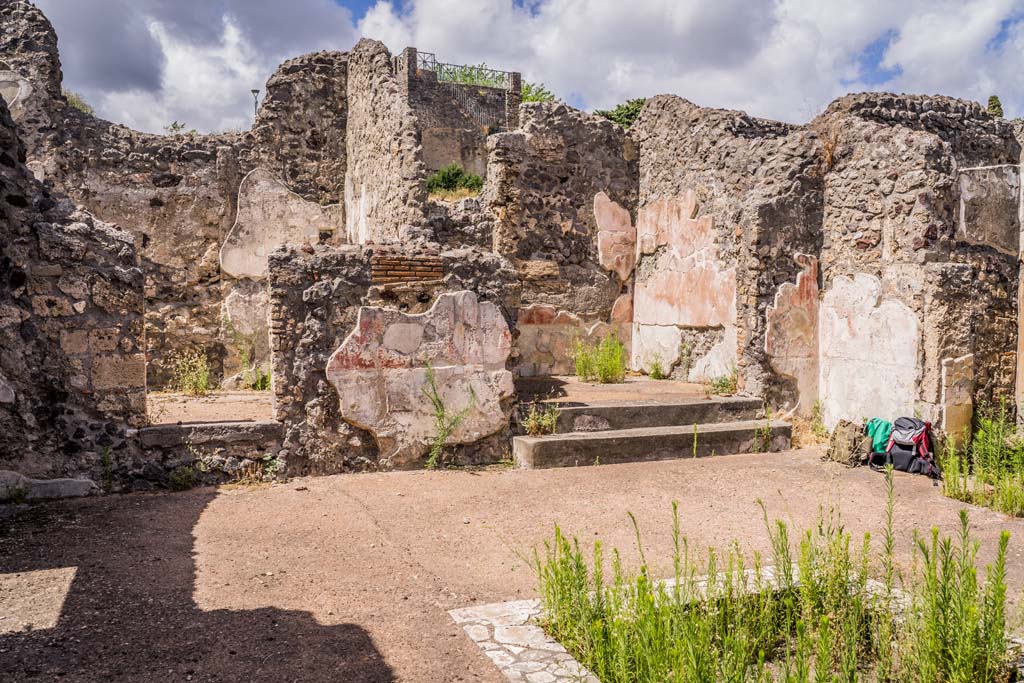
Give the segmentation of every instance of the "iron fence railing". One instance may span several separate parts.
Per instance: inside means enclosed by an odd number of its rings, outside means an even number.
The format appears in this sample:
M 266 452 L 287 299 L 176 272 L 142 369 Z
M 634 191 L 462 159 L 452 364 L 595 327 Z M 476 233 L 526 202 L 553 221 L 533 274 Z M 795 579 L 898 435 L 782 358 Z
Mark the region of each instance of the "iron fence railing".
M 476 65 L 460 65 L 438 62 L 435 53 L 417 52 L 417 69 L 434 72 L 439 82 L 462 84 L 507 89 L 512 85 L 512 73 L 489 68 L 486 64 Z

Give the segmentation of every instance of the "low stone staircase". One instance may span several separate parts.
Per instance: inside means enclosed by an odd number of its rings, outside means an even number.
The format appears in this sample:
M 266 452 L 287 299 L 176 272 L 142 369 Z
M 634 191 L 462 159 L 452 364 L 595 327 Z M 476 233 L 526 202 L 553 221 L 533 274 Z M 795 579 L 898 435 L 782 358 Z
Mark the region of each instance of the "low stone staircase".
M 604 402 L 589 404 L 561 404 L 555 434 L 541 436 L 518 436 L 513 439 L 513 455 L 517 467 L 530 469 L 635 462 L 742 453 L 779 451 L 790 448 L 791 426 L 784 421 L 766 418 L 761 399 L 728 397 L 664 402 Z

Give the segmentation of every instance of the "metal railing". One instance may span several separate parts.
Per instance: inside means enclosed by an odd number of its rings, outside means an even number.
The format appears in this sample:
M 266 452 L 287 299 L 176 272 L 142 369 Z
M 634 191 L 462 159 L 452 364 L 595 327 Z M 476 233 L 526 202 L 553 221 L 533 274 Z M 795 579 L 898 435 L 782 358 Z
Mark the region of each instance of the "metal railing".
M 438 62 L 435 53 L 421 52 L 417 51 L 416 69 L 434 72 L 439 82 L 471 85 L 485 87 L 508 89 L 512 82 L 512 73 L 489 68 L 485 64 L 477 65 L 460 65 Z

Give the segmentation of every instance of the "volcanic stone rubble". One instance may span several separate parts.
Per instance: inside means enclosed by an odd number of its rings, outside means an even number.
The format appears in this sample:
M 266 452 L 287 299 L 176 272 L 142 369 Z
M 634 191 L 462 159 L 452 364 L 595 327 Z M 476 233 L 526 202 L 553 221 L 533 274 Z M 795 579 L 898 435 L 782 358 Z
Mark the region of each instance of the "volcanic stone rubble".
M 1021 123 L 993 117 L 976 103 L 950 98 L 869 93 L 840 97 L 808 125 L 796 126 L 698 106 L 675 95 L 652 96 L 630 130 L 557 102 L 519 104 L 519 74 L 509 74 L 505 87 L 452 88 L 422 66 L 413 48 L 393 57 L 381 43 L 363 39 L 349 52 L 318 52 L 284 62 L 270 79 L 252 129 L 238 133 L 151 135 L 102 120 L 67 104 L 55 34 L 45 16 L 26 0 L 0 0 L 0 309 L 0 429 L 0 469 L 38 480 L 76 477 L 109 491 L 167 486 L 169 473 L 194 461 L 195 443 L 211 443 L 205 476 L 213 481 L 248 458 L 273 456 L 291 475 L 422 466 L 435 431 L 423 388 L 429 363 L 442 396 L 470 416 L 449 438 L 450 456 L 456 463 L 487 463 L 509 458 L 516 401 L 512 378 L 571 372 L 570 342 L 618 334 L 638 372 L 660 363 L 674 378 L 699 383 L 735 374 L 740 393 L 763 399 L 774 411 L 820 412 L 827 426 L 873 414 L 917 414 L 950 433 L 961 434 L 978 404 L 1017 394 Z M 215 383 L 234 388 L 251 364 L 273 374 L 274 421 L 234 432 L 146 428 L 144 392 L 167 386 L 175 353 L 192 347 L 207 354 Z M 431 200 L 425 182 L 428 171 L 453 162 L 487 175 L 481 196 L 452 203 Z

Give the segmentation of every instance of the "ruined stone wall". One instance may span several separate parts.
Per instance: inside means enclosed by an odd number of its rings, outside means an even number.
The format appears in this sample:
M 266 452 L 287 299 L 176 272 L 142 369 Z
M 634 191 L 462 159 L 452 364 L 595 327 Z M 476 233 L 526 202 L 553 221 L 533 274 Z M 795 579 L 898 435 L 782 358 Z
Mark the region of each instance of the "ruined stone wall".
M 27 156 L 4 101 L 0 98 L 0 349 L 0 468 L 36 478 L 85 477 L 106 484 L 129 475 L 136 463 L 127 429 L 140 426 L 145 416 L 145 364 L 143 344 L 143 280 L 130 235 L 93 218 L 63 197 L 50 193 L 25 167 Z
M 556 103 L 530 103 L 520 107 L 521 128 L 489 137 L 488 178 L 480 201 L 493 222 L 493 250 L 515 263 L 523 284 L 523 305 L 545 305 L 579 323 L 580 331 L 598 322 L 609 322 L 617 300 L 619 311 L 628 309 L 630 268 L 623 269 L 602 256 L 598 243 L 599 232 L 612 226 L 631 229 L 637 194 L 637 150 L 622 128 L 606 120 Z M 533 346 L 518 344 L 522 365 L 533 367 L 532 372 L 545 372 L 544 352 L 532 359 Z
M 650 98 L 631 132 L 639 147 L 639 207 L 637 213 L 637 258 L 633 312 L 633 365 L 644 370 L 656 359 L 680 378 L 701 381 L 738 373 L 741 387 L 752 394 L 765 394 L 776 403 L 794 399 L 796 380 L 779 374 L 765 354 L 766 312 L 780 284 L 794 280 L 801 269 L 796 257 L 801 253 L 816 254 L 820 244 L 821 187 L 812 132 L 783 124 L 752 118 L 741 112 L 704 109 L 673 95 Z
M 349 56 L 348 78 L 347 169 L 345 177 L 345 204 L 348 243 L 356 244 L 400 242 L 410 234 L 409 229 L 425 224 L 426 176 L 421 156 L 420 140 L 415 117 L 406 98 L 402 96 L 386 47 L 381 42 L 363 39 L 354 47 Z
M 488 253 L 470 249 L 448 250 L 430 255 L 440 259 L 443 278 L 374 284 L 372 264 L 385 265 L 382 261 L 423 261 L 429 254 L 395 248 L 355 245 L 338 247 L 320 246 L 306 250 L 281 249 L 270 256 L 275 407 L 275 417 L 285 425 L 284 456 L 290 473 L 328 473 L 359 469 L 422 466 L 422 459 L 386 461 L 371 434 L 343 420 L 338 391 L 327 379 L 328 362 L 355 328 L 361 305 L 414 315 L 427 312 L 442 293 L 471 290 L 483 301 L 496 304 L 506 322 L 515 319 L 519 293 L 514 270 L 502 259 Z M 455 449 L 455 457 L 463 462 L 493 462 L 505 455 L 506 441 L 501 434 L 481 442 Z
M 147 355 L 150 388 L 161 388 L 170 380 L 176 352 L 195 347 L 206 351 L 215 382 L 237 371 L 243 345 L 256 365 L 266 363 L 266 287 L 247 273 L 225 277 L 220 264 L 221 247 L 238 222 L 237 206 L 251 204 L 241 181 L 257 168 L 270 179 L 252 187 L 264 204 L 295 192 L 295 202 L 280 202 L 275 222 L 279 225 L 310 215 L 304 204 L 340 204 L 344 194 L 347 81 L 347 54 L 331 52 L 314 53 L 284 63 L 268 82 L 266 95 L 252 132 L 213 135 L 146 135 L 69 108 L 61 94 L 61 72 L 54 31 L 40 11 L 17 0 L 0 8 L 0 56 L 31 90 L 16 121 L 29 146 L 29 165 L 36 175 L 104 220 L 130 231 L 135 236 L 146 281 Z M 332 219 L 311 221 L 312 241 L 343 239 L 344 209 L 340 205 Z M 296 235 L 272 230 L 272 246 Z M 282 190 L 271 198 L 263 191 L 275 182 Z M 262 242 L 250 251 L 265 259 Z
M 945 411 L 965 411 L 942 397 L 957 395 L 952 386 L 944 386 L 944 368 L 957 361 L 972 373 L 974 404 L 987 404 L 1012 394 L 1016 361 L 1020 172 L 1020 148 L 1007 121 L 992 117 L 977 103 L 940 97 L 863 94 L 837 99 L 815 124 L 828 148 L 822 254 L 821 403 L 827 425 L 851 411 L 872 409 L 905 414 L 919 414 L 939 424 Z

